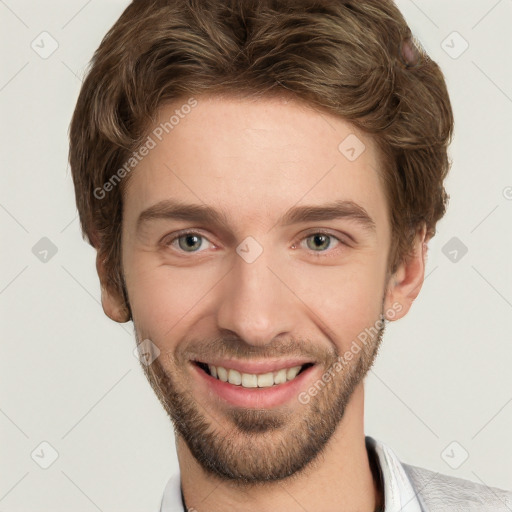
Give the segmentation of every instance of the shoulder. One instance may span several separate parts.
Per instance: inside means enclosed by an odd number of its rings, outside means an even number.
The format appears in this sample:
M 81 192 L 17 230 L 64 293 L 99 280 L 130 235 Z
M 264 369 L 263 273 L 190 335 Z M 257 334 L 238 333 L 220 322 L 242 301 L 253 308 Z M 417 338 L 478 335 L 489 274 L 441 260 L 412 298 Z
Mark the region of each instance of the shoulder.
M 467 480 L 450 476 L 412 465 L 401 463 L 415 490 L 427 510 L 433 512 L 475 512 L 484 510 L 488 512 L 510 512 L 512 508 L 512 492 L 505 490 L 480 484 Z M 481 506 L 485 504 L 485 509 Z

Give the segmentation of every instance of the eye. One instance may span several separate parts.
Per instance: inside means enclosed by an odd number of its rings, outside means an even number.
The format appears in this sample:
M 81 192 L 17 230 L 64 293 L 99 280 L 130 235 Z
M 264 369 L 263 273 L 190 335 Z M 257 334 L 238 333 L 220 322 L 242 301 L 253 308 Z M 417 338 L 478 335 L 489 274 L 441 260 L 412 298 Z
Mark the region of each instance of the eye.
M 188 253 L 203 252 L 199 250 L 203 244 L 203 241 L 207 240 L 205 237 L 198 233 L 193 231 L 188 231 L 179 233 L 169 240 L 164 242 L 164 246 L 171 246 Z
M 306 247 L 312 251 L 319 254 L 317 256 L 323 256 L 322 252 L 323 253 L 328 252 L 327 250 L 331 248 L 340 245 L 345 245 L 344 242 L 337 237 L 330 233 L 322 231 L 318 231 L 309 234 L 300 240 L 306 242 Z M 296 244 L 294 244 L 292 248 L 296 248 Z
M 164 240 L 163 245 L 167 247 L 171 246 L 182 252 L 189 253 L 196 253 L 201 252 L 202 243 L 209 240 L 206 237 L 195 231 L 185 231 L 179 232 L 173 236 L 168 241 Z M 332 252 L 327 250 L 340 245 L 347 245 L 338 237 L 328 232 L 321 231 L 317 231 L 311 233 L 300 239 L 301 242 L 306 241 L 306 248 L 320 256 L 324 256 L 323 253 Z M 297 242 L 292 245 L 293 250 L 297 248 Z

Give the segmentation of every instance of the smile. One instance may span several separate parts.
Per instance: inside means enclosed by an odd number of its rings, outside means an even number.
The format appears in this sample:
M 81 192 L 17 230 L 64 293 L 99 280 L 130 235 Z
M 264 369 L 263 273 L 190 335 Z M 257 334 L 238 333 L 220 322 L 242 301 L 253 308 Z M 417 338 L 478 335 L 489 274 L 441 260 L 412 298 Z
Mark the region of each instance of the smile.
M 210 364 L 202 363 L 198 362 L 197 364 L 200 368 L 211 376 L 223 382 L 227 382 L 234 385 L 246 388 L 266 388 L 271 387 L 285 383 L 294 379 L 303 371 L 313 365 L 313 363 L 309 363 L 281 369 L 275 371 L 263 373 L 251 373 L 241 372 L 235 369 L 226 368 L 222 366 L 217 366 Z
M 219 399 L 223 402 L 237 407 L 267 409 L 281 406 L 295 402 L 300 392 L 307 388 L 322 371 L 322 367 L 312 362 L 299 359 L 284 360 L 243 362 L 234 360 L 215 361 L 216 364 L 197 361 L 191 361 L 194 379 L 198 387 L 196 391 L 208 401 Z

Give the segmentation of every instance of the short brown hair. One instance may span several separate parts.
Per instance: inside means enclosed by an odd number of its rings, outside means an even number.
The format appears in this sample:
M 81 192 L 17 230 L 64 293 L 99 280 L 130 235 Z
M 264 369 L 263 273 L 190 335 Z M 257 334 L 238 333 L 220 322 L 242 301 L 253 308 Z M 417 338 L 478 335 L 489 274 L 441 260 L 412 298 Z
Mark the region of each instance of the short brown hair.
M 159 107 L 164 103 L 201 94 L 244 94 L 263 97 L 286 94 L 315 108 L 341 117 L 372 137 L 382 156 L 380 173 L 388 202 L 392 232 L 392 249 L 388 257 L 388 270 L 394 273 L 400 261 L 410 256 L 415 233 L 425 222 L 429 238 L 434 235 L 437 221 L 444 215 L 448 198 L 442 183 L 450 167 L 447 151 L 453 132 L 453 115 L 444 77 L 439 67 L 416 42 L 404 18 L 392 0 L 134 0 L 107 33 L 93 57 L 79 96 L 70 127 L 70 163 L 83 236 L 99 251 L 107 271 L 108 284 L 126 297 L 121 258 L 122 192 L 129 175 L 102 199 L 94 192 L 104 185 L 142 143 Z

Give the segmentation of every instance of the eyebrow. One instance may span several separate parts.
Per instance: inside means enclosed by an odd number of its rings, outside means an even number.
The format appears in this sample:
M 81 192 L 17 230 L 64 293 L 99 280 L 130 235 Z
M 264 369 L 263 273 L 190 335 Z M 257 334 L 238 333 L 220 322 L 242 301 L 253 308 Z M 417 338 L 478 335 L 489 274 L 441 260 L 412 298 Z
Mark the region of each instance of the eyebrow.
M 369 232 L 375 232 L 376 228 L 375 222 L 363 207 L 352 201 L 340 200 L 321 205 L 293 206 L 274 225 L 288 226 L 301 223 L 332 220 L 345 218 L 355 221 L 364 229 Z M 190 204 L 172 200 L 163 200 L 142 211 L 137 219 L 136 230 L 140 230 L 143 224 L 153 220 L 181 220 L 219 226 L 230 232 L 230 225 L 227 213 L 204 204 Z

